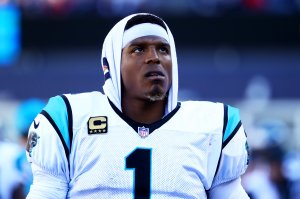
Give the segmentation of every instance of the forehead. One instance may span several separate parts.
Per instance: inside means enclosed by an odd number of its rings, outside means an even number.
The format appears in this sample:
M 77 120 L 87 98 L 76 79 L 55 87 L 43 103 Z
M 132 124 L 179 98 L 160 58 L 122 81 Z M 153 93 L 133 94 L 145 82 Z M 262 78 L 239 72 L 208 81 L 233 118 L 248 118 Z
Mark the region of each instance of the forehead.
M 168 46 L 169 46 L 169 42 L 164 38 L 159 36 L 142 36 L 144 37 L 140 37 L 135 39 L 128 43 L 125 47 L 132 46 L 132 45 L 147 44 L 162 44 Z

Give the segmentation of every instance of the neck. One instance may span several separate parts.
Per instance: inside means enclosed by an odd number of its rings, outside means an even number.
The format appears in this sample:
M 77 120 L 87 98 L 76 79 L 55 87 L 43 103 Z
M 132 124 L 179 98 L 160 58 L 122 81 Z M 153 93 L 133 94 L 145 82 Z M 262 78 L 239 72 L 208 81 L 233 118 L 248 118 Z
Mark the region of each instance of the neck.
M 164 116 L 165 110 L 166 100 L 151 101 L 139 100 L 129 100 L 123 97 L 122 102 L 122 112 L 127 116 L 133 120 L 137 122 L 148 124 L 154 123 L 155 122 L 159 120 Z

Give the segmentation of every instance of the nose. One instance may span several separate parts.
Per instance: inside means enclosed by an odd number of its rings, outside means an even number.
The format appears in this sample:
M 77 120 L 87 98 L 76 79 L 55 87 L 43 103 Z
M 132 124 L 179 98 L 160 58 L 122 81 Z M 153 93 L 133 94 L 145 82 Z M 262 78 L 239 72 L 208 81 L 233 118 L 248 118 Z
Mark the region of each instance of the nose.
M 159 60 L 158 51 L 157 53 L 156 48 L 153 47 L 149 49 L 147 53 L 145 61 L 148 65 L 150 63 L 154 63 L 156 64 L 160 63 L 160 58 Z

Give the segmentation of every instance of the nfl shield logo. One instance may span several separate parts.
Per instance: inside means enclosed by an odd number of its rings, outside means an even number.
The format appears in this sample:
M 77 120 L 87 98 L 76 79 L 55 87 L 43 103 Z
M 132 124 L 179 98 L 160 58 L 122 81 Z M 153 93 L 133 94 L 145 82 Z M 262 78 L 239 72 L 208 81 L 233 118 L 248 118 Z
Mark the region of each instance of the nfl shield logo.
M 141 138 L 146 138 L 149 134 L 149 128 L 142 127 L 138 127 L 138 134 L 139 134 Z

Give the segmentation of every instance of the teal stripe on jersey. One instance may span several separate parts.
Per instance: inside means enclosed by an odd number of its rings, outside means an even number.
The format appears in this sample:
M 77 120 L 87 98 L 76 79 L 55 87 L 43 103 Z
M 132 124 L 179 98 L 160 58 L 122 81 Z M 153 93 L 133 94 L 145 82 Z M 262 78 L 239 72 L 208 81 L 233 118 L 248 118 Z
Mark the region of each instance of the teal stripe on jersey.
M 226 127 L 226 128 L 223 139 L 223 143 L 227 140 L 228 136 L 229 138 L 230 136 L 233 132 L 233 131 L 236 127 L 240 121 L 239 109 L 229 106 L 228 107 L 228 111 L 227 115 L 228 117 L 228 121 Z
M 44 109 L 51 117 L 52 118 L 59 129 L 66 144 L 70 152 L 70 140 L 68 126 L 68 114 L 66 105 L 62 97 L 61 96 L 51 97 L 48 103 Z

